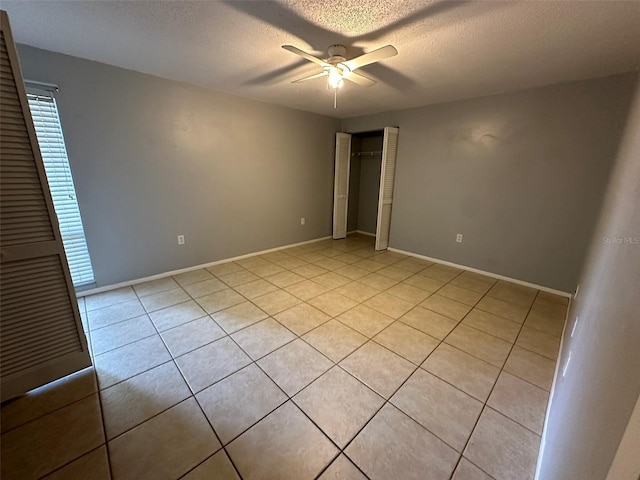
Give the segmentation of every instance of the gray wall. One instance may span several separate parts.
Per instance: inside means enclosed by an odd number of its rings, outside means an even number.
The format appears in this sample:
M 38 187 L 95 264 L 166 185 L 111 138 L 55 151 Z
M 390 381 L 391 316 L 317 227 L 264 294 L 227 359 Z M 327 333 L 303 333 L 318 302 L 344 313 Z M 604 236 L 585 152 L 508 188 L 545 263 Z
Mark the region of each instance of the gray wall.
M 58 104 L 88 243 L 98 287 L 323 236 L 331 234 L 334 139 L 340 125 L 339 120 L 206 90 L 98 63 L 20 45 L 18 49 L 25 78 L 59 84 Z M 177 246 L 177 234 L 186 235 L 186 246 Z M 300 217 L 306 217 L 306 226 L 300 226 Z
M 392 247 L 476 268 L 569 292 L 575 288 L 618 144 L 633 89 L 635 73 L 611 77 L 556 85 L 499 95 L 342 120 L 342 130 L 352 132 L 375 130 L 385 126 L 400 126 L 398 158 L 390 237 Z M 456 233 L 464 234 L 464 244 L 455 243 Z
M 380 179 L 381 163 L 381 157 L 363 157 L 361 160 L 361 173 L 359 195 L 358 230 L 372 234 L 376 234 L 378 199 Z
M 358 230 L 372 234 L 376 233 L 378 203 L 382 158 L 380 154 L 375 156 L 363 156 L 361 159 L 361 173 L 359 195 Z M 383 136 L 371 136 L 362 139 L 362 152 L 382 151 Z
M 636 94 L 598 225 L 592 240 L 587 262 L 581 277 L 578 295 L 571 308 L 559 362 L 560 374 L 556 380 L 542 445 L 538 471 L 540 480 L 572 479 L 599 480 L 606 476 L 640 392 L 640 206 L 640 83 L 638 81 Z

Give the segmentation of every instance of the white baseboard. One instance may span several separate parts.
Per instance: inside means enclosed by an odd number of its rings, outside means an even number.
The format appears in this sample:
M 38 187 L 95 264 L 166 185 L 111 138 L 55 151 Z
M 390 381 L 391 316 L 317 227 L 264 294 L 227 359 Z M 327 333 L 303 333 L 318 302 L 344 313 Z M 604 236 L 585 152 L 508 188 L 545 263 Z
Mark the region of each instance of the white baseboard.
M 376 234 L 375 233 L 371 233 L 359 230 L 356 230 L 355 233 L 361 234 L 363 235 L 370 236 L 375 238 L 376 236 Z
M 105 286 L 82 291 L 76 293 L 78 298 L 121 288 L 180 274 L 229 262 L 266 254 L 302 245 L 314 243 L 332 238 L 331 235 L 310 240 L 282 246 L 229 258 L 223 259 L 208 263 L 171 271 L 133 280 Z
M 483 275 L 521 285 L 568 298 L 572 298 L 572 294 L 540 285 L 489 272 L 471 267 L 450 262 L 402 250 L 389 247 L 388 250 L 410 256 L 433 262 L 466 270 Z
M 552 407 L 552 403 L 555 397 L 556 385 L 561 366 L 560 357 L 563 351 L 566 336 L 565 336 L 567 327 L 569 323 L 569 315 L 571 311 L 572 297 L 570 294 L 569 299 L 569 304 L 565 315 L 565 319 L 560 341 L 554 372 L 550 393 L 547 402 L 547 406 L 545 412 L 549 412 Z M 544 419 L 538 458 L 536 468 L 534 479 L 539 480 L 539 473 L 542 463 L 543 457 L 545 453 L 544 447 L 546 442 L 546 439 L 549 417 L 547 413 Z

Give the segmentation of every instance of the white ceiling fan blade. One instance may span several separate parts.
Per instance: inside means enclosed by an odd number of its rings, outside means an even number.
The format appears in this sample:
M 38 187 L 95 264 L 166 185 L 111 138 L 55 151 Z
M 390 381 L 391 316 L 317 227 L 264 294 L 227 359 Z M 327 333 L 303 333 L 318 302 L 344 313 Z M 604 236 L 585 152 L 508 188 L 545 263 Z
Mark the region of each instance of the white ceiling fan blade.
M 344 79 L 345 79 L 362 86 L 369 87 L 375 85 L 377 82 L 369 78 L 364 76 L 357 73 L 352 72 L 344 75 Z
M 330 66 L 331 65 L 318 58 L 311 55 L 301 50 L 296 47 L 289 45 L 283 45 L 282 48 L 289 51 L 323 67 Z
M 391 44 L 378 49 L 342 63 L 344 64 L 352 71 L 363 66 L 397 55 L 398 51 Z
M 322 71 L 322 72 L 315 74 L 303 77 L 292 81 L 292 83 L 299 83 L 317 78 L 323 77 L 328 75 L 328 71 Z

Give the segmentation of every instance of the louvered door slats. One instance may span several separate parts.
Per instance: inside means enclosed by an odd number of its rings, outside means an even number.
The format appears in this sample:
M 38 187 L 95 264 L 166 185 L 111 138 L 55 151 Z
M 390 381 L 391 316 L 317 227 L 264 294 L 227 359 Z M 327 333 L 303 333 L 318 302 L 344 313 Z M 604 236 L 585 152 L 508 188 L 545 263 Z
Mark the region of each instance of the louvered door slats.
M 0 97 L 2 108 L 2 115 L 0 119 L 0 154 L 2 158 L 0 169 L 0 200 L 2 207 L 0 218 L 0 243 L 4 246 L 54 240 L 54 234 L 42 189 L 40 176 L 35 163 L 22 108 L 15 81 L 10 81 L 12 76 L 4 32 L 0 41 L 2 45 L 0 55 L 3 72 L 3 81 L 0 85 Z M 42 214 L 38 216 L 21 216 L 13 215 L 5 216 L 4 212 L 11 212 L 16 210 L 23 211 L 28 209 Z M 19 166 L 20 171 L 5 172 L 4 164 L 14 169 Z
M 78 309 L 50 196 L 22 81 L 6 13 L 0 12 L 2 28 L 0 32 L 0 257 L 0 376 L 3 401 L 90 365 L 86 342 L 81 326 Z
M 3 318 L 0 333 L 0 342 L 3 347 L 0 355 L 3 377 L 15 373 L 20 366 L 33 363 L 35 358 L 40 362 L 46 362 L 68 353 L 69 344 L 67 337 L 70 332 L 75 335 L 75 348 L 80 349 L 80 342 L 74 321 L 69 323 L 68 318 L 74 318 L 68 290 L 65 285 L 63 272 L 58 254 L 42 258 L 2 263 L 3 275 L 0 296 Z M 46 349 L 42 348 L 43 343 L 47 345 Z
M 376 233 L 376 250 L 382 250 L 388 248 L 389 242 L 390 228 L 396 166 L 397 157 L 398 135 L 398 128 L 387 127 L 384 129 L 383 152 L 380 186 L 378 204 L 378 211 Z

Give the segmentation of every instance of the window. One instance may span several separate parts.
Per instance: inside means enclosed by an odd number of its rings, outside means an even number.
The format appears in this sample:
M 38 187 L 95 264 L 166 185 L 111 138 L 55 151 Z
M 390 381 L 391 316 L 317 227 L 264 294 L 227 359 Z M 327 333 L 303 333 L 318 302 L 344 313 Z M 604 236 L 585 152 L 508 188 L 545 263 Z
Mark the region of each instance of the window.
M 74 287 L 85 287 L 94 284 L 94 276 L 85 237 L 74 185 L 53 90 L 27 85 L 27 95 L 36 133 L 42 156 L 55 210 L 58 220 L 63 243 Z

